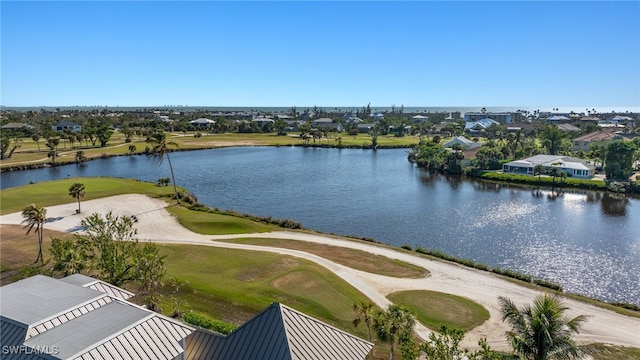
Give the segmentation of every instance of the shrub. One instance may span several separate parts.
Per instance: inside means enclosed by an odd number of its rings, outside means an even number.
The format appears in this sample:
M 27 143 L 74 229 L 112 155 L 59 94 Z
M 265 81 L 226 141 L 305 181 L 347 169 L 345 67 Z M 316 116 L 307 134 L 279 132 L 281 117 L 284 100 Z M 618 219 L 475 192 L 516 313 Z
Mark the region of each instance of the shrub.
M 401 248 L 407 250 L 411 251 L 413 250 L 411 245 L 405 244 L 401 246 Z
M 182 320 L 190 324 L 194 325 L 211 330 L 218 333 L 225 335 L 229 334 L 237 328 L 235 325 L 223 322 L 219 320 L 213 319 L 205 315 L 197 313 L 191 311 L 184 314 Z
M 491 270 L 492 272 L 498 274 L 517 279 L 523 281 L 528 282 L 532 282 L 532 279 L 533 280 L 531 276 L 525 274 L 519 273 L 515 271 L 507 269 L 506 269 L 495 268 Z
M 547 280 L 541 279 L 535 279 L 533 282 L 538 285 L 541 286 L 554 290 L 562 292 L 563 290 L 562 286 L 556 283 Z

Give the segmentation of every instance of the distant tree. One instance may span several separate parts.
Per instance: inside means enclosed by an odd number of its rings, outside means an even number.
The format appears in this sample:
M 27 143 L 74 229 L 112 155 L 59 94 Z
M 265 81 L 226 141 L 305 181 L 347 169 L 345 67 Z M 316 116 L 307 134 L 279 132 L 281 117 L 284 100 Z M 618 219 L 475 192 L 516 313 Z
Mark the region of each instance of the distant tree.
M 166 177 L 162 177 L 157 180 L 157 184 L 160 186 L 168 186 L 171 181 L 170 179 Z
M 570 359 L 579 358 L 585 354 L 576 344 L 572 336 L 579 333 L 582 324 L 586 321 L 586 317 L 582 315 L 569 319 L 565 312 L 569 309 L 564 306 L 558 298 L 547 294 L 536 297 L 532 305 L 527 305 L 520 309 L 510 300 L 503 297 L 499 298 L 501 306 L 502 318 L 512 329 L 505 334 L 512 347 L 522 358 L 534 360 L 561 359 Z
M 537 175 L 538 175 L 538 181 L 540 184 L 541 178 L 541 174 L 543 174 L 545 170 L 545 167 L 541 164 L 536 164 L 534 167 L 533 172 L 534 170 L 534 176 Z
M 39 140 L 40 140 L 40 136 L 38 134 L 35 134 L 32 136 L 32 140 L 37 143 L 38 149 L 38 151 L 40 151 Z
M 87 161 L 87 158 L 83 150 L 78 150 L 75 155 L 75 160 L 76 164 L 81 164 Z
M 113 133 L 113 132 L 106 124 L 99 127 L 96 133 L 96 136 L 100 143 L 100 147 L 106 147 L 107 144 L 111 137 Z
M 541 129 L 539 136 L 547 150 L 549 154 L 554 155 L 558 154 L 558 153 L 563 146 L 564 134 L 556 126 L 550 125 L 546 125 Z
M 49 151 L 47 155 L 51 160 L 51 165 L 54 166 L 56 165 L 56 160 L 58 156 L 58 154 L 57 150 L 53 149 Z
M 607 179 L 629 179 L 633 172 L 633 164 L 636 159 L 637 150 L 638 150 L 637 146 L 632 142 L 620 140 L 607 143 L 605 157 L 605 168 L 604 168 Z
M 69 189 L 69 195 L 71 196 L 78 201 L 78 213 L 82 212 L 81 211 L 81 207 L 80 200 L 86 195 L 85 186 L 84 184 L 80 183 L 73 183 Z
M 157 132 L 152 134 L 147 141 L 152 147 L 150 150 L 149 154 L 157 157 L 157 162 L 158 166 L 162 164 L 165 155 L 168 161 L 173 181 L 174 191 L 177 203 L 180 204 L 174 173 L 170 157 L 169 155 L 170 151 L 170 147 L 178 147 L 177 143 L 168 141 L 165 132 Z
M 46 209 L 42 207 L 35 204 L 31 204 L 22 211 L 22 216 L 24 219 L 21 223 L 26 223 L 25 227 L 28 235 L 34 228 L 38 236 L 39 249 L 37 258 L 34 263 L 40 262 L 42 264 L 44 260 L 43 258 L 42 249 L 44 224 L 46 220 Z
M 134 144 L 128 146 L 128 155 L 133 155 L 136 151 L 136 145 L 132 145 Z

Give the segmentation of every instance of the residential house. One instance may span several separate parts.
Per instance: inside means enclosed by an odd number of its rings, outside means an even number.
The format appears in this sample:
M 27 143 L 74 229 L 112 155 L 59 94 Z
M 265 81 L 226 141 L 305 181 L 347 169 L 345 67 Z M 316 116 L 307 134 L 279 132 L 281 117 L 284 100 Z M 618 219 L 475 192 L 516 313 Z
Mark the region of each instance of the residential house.
M 465 124 L 465 130 L 468 130 L 467 129 L 472 133 L 476 133 L 481 132 L 485 130 L 489 127 L 493 125 L 499 125 L 499 122 L 489 118 L 484 118 L 474 121 L 467 121 Z
M 199 128 L 207 128 L 212 125 L 215 124 L 215 121 L 207 118 L 199 118 L 188 122 L 192 125 Z
M 547 118 L 547 123 L 563 123 L 570 122 L 571 120 L 569 117 L 561 115 L 556 115 L 548 117 Z
M 337 132 L 341 132 L 345 129 L 344 128 L 341 123 L 334 123 L 332 119 L 330 118 L 318 118 L 320 119 L 313 120 L 311 124 L 313 128 L 326 128 L 330 130 L 336 130 Z
M 451 140 L 443 144 L 442 147 L 447 148 L 452 148 L 455 144 L 460 145 L 460 147 L 464 150 L 466 150 L 478 148 L 482 146 L 484 144 L 476 142 L 470 140 L 463 136 L 456 136 Z
M 276 122 L 271 118 L 269 117 L 259 116 L 254 118 L 251 121 L 256 124 L 261 128 L 264 128 L 265 126 L 269 126 L 274 124 Z
M 57 131 L 62 131 L 81 132 L 83 128 L 79 124 L 67 121 L 62 121 L 52 126 L 52 130 Z
M 608 125 L 627 126 L 632 128 L 635 127 L 635 119 L 628 116 L 624 116 L 618 115 L 605 119 L 607 120 L 601 120 L 597 123 L 600 125 Z
M 617 131 L 613 128 L 609 128 L 598 131 L 596 131 L 574 138 L 572 141 L 572 151 L 590 151 L 591 144 L 601 142 L 609 141 L 626 139 L 621 133 Z
M 370 133 L 371 129 L 376 125 L 372 123 L 360 123 L 357 125 L 357 129 L 359 133 Z
M 414 116 L 413 115 L 412 120 L 415 124 L 416 123 L 424 122 L 428 120 L 428 116 L 424 116 L 419 114 Z
M 29 124 L 23 123 L 7 123 L 0 128 L 3 130 L 31 130 L 35 129 L 35 127 Z
M 535 156 L 520 160 L 510 162 L 503 165 L 503 173 L 514 173 L 528 175 L 534 175 L 534 169 L 536 165 L 540 164 L 545 168 L 545 172 L 549 172 L 554 167 L 558 168 L 569 176 L 580 178 L 593 178 L 595 171 L 595 167 L 584 160 L 573 157 L 558 155 L 535 155 Z
M 572 132 L 581 131 L 581 129 L 569 123 L 557 123 L 559 124 L 555 124 L 558 129 L 564 132 Z

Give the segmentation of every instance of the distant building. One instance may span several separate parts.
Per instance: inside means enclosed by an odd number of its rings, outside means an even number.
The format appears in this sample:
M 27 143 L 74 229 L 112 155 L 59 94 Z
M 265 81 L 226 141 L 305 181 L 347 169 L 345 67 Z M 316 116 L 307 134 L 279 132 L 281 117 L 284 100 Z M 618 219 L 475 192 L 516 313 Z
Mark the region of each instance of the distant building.
M 547 123 L 564 123 L 569 122 L 572 120 L 570 118 L 565 116 L 559 115 L 555 115 L 553 116 L 547 117 Z
M 569 123 L 559 123 L 555 125 L 558 129 L 564 132 L 572 132 L 581 131 L 581 129 Z
M 67 121 L 62 121 L 52 126 L 52 130 L 57 131 L 62 131 L 81 132 L 83 128 L 79 124 Z
M 412 121 L 415 123 L 418 123 L 426 121 L 429 119 L 428 116 L 418 115 L 416 115 L 412 117 Z
M 311 126 L 314 128 L 326 128 L 331 130 L 335 130 L 339 132 L 343 131 L 344 127 L 339 123 L 334 123 L 332 119 L 330 118 L 321 118 L 312 121 Z
M 24 123 L 7 123 L 1 127 L 1 129 L 6 130 L 23 130 L 21 129 L 31 130 L 35 129 L 35 127 L 31 125 Z
M 443 144 L 442 147 L 446 148 L 450 148 L 457 144 L 460 145 L 463 150 L 468 150 L 478 148 L 482 146 L 483 144 L 481 143 L 472 141 L 463 136 L 456 136 L 451 140 Z
M 499 122 L 489 118 L 481 118 L 481 119 L 474 121 L 467 121 L 465 124 L 465 130 L 469 129 L 468 130 L 473 133 L 481 132 L 482 131 L 493 125 L 499 125 Z
M 577 152 L 578 151 L 590 151 L 591 145 L 595 143 L 618 140 L 627 139 L 623 136 L 613 128 L 608 128 L 600 131 L 596 131 L 577 137 L 572 140 L 572 150 Z
M 215 121 L 207 118 L 198 118 L 198 119 L 190 121 L 188 122 L 191 124 L 195 126 L 205 127 L 215 123 Z
M 513 114 L 509 112 L 468 112 L 464 114 L 464 118 L 465 122 L 474 122 L 486 118 L 494 120 L 506 124 L 511 123 L 513 118 Z

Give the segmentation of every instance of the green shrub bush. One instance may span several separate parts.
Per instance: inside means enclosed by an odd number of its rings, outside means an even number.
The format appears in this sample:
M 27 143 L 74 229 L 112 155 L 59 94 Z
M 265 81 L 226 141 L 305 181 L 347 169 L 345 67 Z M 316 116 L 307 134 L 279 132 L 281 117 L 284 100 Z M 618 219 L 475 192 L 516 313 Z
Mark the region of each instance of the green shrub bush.
M 208 329 L 221 334 L 226 335 L 238 328 L 234 325 L 219 320 L 213 319 L 205 315 L 197 313 L 191 311 L 184 314 L 182 318 L 187 323 L 204 328 Z

